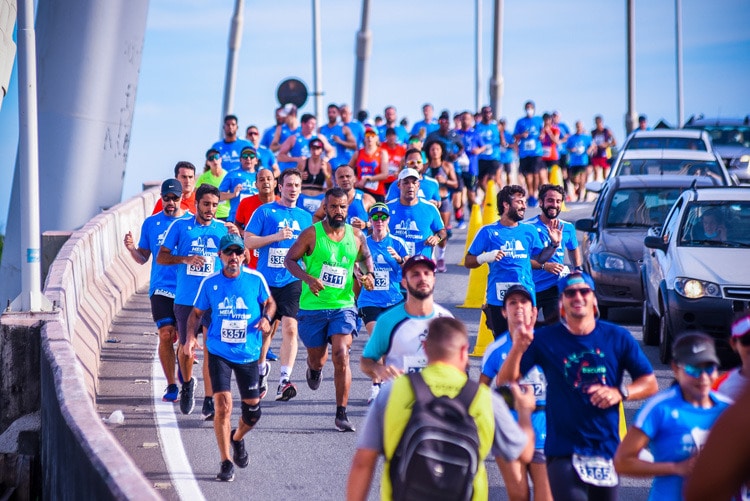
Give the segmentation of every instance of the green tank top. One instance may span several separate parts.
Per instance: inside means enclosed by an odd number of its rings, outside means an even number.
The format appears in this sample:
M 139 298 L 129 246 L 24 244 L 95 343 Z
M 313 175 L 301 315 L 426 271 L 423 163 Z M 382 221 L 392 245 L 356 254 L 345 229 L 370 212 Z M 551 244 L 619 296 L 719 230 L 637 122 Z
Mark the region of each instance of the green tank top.
M 303 260 L 308 274 L 321 280 L 326 287 L 316 296 L 311 292 L 308 285 L 303 281 L 299 307 L 304 310 L 321 310 L 346 308 L 354 306 L 353 271 L 358 252 L 352 227 L 347 223 L 343 239 L 338 243 L 327 236 L 322 221 L 312 225 L 315 229 L 315 246 L 312 254 L 303 256 Z

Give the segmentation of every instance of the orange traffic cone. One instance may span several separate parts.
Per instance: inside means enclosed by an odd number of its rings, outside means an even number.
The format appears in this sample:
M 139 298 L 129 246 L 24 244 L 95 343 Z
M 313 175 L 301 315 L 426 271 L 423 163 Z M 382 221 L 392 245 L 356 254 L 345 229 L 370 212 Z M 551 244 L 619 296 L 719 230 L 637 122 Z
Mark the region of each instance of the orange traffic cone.
M 484 225 L 492 224 L 499 220 L 499 216 L 496 205 L 497 201 L 497 189 L 494 180 L 488 180 L 486 186 L 486 191 L 484 200 L 482 217 Z
M 464 252 L 458 264 L 460 266 L 464 266 L 465 262 L 464 263 L 465 256 L 478 231 L 482 225 L 482 217 L 479 205 L 478 204 L 474 204 L 471 211 L 469 224 L 468 226 Z
M 552 166 L 550 173 L 549 182 L 564 188 L 564 185 L 561 168 L 556 164 Z M 567 211 L 565 204 L 565 196 L 563 196 L 563 201 L 561 207 L 561 211 Z
M 495 340 L 492 332 L 486 325 L 486 316 L 482 311 L 477 338 L 474 348 L 470 356 L 475 357 L 483 357 L 487 347 Z

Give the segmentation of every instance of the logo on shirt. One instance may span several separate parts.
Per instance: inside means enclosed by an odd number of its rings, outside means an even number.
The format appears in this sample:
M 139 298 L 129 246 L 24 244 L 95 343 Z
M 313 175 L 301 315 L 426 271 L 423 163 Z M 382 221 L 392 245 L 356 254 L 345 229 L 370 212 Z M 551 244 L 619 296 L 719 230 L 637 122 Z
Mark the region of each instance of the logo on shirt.
M 236 318 L 245 319 L 248 314 L 247 312 L 248 308 L 242 297 L 234 296 L 229 297 L 225 297 L 218 305 L 219 314 L 223 317 Z M 241 312 L 238 310 L 246 310 Z
M 214 237 L 208 236 L 206 237 L 200 236 L 195 239 L 191 241 L 191 253 L 201 255 L 215 254 L 218 253 L 218 247 Z
M 571 354 L 563 360 L 566 381 L 573 387 L 585 394 L 588 387 L 595 384 L 608 386 L 607 369 L 604 363 L 605 355 L 597 348 L 592 350 L 576 354 Z
M 505 242 L 501 247 L 501 249 L 505 255 L 515 259 L 528 259 L 528 253 L 520 240 L 513 239 Z

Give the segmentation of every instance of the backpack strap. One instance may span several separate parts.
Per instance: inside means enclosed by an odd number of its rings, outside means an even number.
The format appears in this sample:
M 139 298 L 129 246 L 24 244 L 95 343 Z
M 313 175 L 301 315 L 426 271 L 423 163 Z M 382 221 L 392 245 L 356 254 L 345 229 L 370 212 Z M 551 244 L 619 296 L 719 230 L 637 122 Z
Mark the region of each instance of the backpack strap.
M 430 401 L 434 396 L 431 390 L 424 380 L 421 372 L 415 372 L 407 374 L 415 394 L 416 401 L 423 404 Z M 468 410 L 471 404 L 474 399 L 479 388 L 479 383 L 468 378 L 466 383 L 455 398 Z

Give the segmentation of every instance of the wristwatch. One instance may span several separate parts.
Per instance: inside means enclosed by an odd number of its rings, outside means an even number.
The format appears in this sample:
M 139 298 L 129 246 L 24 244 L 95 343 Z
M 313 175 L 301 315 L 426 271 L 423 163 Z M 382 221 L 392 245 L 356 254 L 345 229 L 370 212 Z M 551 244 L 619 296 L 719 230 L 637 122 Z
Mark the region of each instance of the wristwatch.
M 625 401 L 629 398 L 629 392 L 626 384 L 623 382 L 619 387 L 618 389 L 622 396 L 622 400 Z

